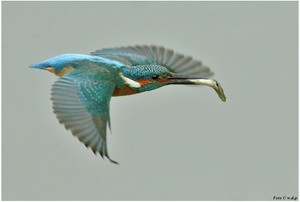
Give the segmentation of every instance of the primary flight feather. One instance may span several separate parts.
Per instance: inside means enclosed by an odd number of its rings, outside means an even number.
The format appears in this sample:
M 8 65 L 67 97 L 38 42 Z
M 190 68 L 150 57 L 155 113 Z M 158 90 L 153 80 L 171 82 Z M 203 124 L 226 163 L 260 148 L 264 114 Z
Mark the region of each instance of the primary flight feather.
M 63 54 L 35 64 L 30 67 L 46 70 L 55 74 L 60 77 L 53 85 L 51 91 L 51 99 L 53 103 L 53 109 L 60 123 L 64 124 L 65 128 L 71 130 L 72 134 L 78 138 L 86 147 L 90 147 L 95 154 L 98 153 L 102 156 L 106 156 L 112 163 L 118 163 L 109 157 L 106 138 L 107 130 L 108 125 L 110 128 L 109 105 L 112 96 L 119 96 L 135 94 L 156 89 L 163 86 L 173 84 L 204 85 L 212 87 L 223 101 L 227 100 L 220 85 L 216 80 L 208 79 L 213 74 L 208 67 L 203 66 L 201 62 L 168 49 L 158 46 L 131 46 L 129 47 L 113 48 L 98 50 L 89 55 L 79 54 Z

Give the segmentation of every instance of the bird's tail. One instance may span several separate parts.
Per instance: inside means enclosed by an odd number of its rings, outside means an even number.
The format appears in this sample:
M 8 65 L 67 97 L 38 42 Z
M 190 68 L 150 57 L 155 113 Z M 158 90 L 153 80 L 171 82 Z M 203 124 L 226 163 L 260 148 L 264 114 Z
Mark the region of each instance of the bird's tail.
M 39 62 L 41 63 L 36 63 L 29 66 L 31 68 L 46 70 L 52 73 L 57 74 L 57 72 L 55 68 L 50 66 L 45 62 Z
M 49 65 L 44 61 L 42 62 L 32 64 L 29 66 L 30 68 L 43 69 L 47 67 L 49 67 Z
M 64 67 L 60 67 L 54 66 L 49 63 L 49 61 L 42 61 L 44 62 L 37 63 L 30 65 L 30 68 L 40 69 L 49 71 L 49 72 L 53 73 L 58 76 L 60 76 L 60 77 L 69 72 L 73 70 L 74 68 L 72 66 L 68 65 Z

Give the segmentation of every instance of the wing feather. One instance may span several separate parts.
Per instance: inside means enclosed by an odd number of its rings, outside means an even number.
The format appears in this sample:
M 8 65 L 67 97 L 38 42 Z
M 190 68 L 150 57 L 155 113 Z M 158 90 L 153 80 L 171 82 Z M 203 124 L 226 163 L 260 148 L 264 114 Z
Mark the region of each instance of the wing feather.
M 165 47 L 151 45 L 153 46 L 142 45 L 144 46 L 134 46 L 115 48 L 111 48 L 98 50 L 90 54 L 95 55 L 109 59 L 118 61 L 129 67 L 138 65 L 153 64 L 160 65 L 168 68 L 171 72 L 178 73 L 202 77 L 209 77 L 213 75 L 209 68 L 203 65 L 202 62 L 195 60 L 191 57 L 178 53 L 174 52 L 173 50 L 164 48 Z
M 115 85 L 112 81 L 106 80 L 101 80 L 101 75 L 98 80 L 94 74 L 91 78 L 93 79 L 87 79 L 86 75 L 80 79 L 80 69 L 76 69 L 71 72 L 58 79 L 53 85 L 52 90 L 51 97 L 53 104 L 53 109 L 60 123 L 64 124 L 65 128 L 71 130 L 72 134 L 80 140 L 86 147 L 90 148 L 95 154 L 98 153 L 102 156 L 106 156 L 112 163 L 118 163 L 110 159 L 107 149 L 106 142 L 107 125 L 109 124 L 109 104 Z

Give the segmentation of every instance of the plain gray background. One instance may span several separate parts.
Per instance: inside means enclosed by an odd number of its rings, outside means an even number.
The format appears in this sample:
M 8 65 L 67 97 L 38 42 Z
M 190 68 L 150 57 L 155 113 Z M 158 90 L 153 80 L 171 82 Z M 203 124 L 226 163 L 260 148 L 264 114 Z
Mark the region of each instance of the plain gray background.
M 298 90 L 298 63 L 297 2 L 3 2 L 3 67 L 2 72 L 3 85 L 2 188 L 3 200 L 272 200 L 274 196 L 298 196 L 298 166 L 297 162 L 298 132 Z M 111 104 L 112 135 L 108 135 L 108 147 L 110 156 L 121 164 L 115 165 L 94 155 L 58 123 L 53 113 L 50 98 L 51 85 L 58 78 L 48 72 L 27 68 L 31 64 L 64 53 L 88 53 L 97 49 L 137 44 L 153 44 L 162 45 L 200 60 L 215 72 L 215 77 L 222 85 L 229 101 L 223 104 L 212 89 L 204 87 L 170 86 L 138 95 L 113 98 Z

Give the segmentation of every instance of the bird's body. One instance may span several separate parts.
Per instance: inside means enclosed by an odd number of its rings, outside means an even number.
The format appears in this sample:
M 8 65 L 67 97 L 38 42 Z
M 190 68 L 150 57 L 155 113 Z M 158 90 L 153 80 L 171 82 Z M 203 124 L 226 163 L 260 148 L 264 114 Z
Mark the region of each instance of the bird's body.
M 106 129 L 108 124 L 110 127 L 109 108 L 110 100 L 112 96 L 119 96 L 135 94 L 156 89 L 163 86 L 171 84 L 187 84 L 206 85 L 215 89 L 221 99 L 225 102 L 225 96 L 221 87 L 216 81 L 205 78 L 211 76 L 212 72 L 200 62 L 162 47 L 152 46 L 135 46 L 133 47 L 127 47 L 108 49 L 104 49 L 91 53 L 91 55 L 77 54 L 65 54 L 57 56 L 36 64 L 31 65 L 32 68 L 44 69 L 55 74 L 60 77 L 54 84 L 52 88 L 52 98 L 54 111 L 60 123 L 64 124 L 66 128 L 71 130 L 73 135 L 75 136 L 95 153 L 99 153 L 102 157 L 104 155 L 113 162 L 108 155 L 106 141 Z

